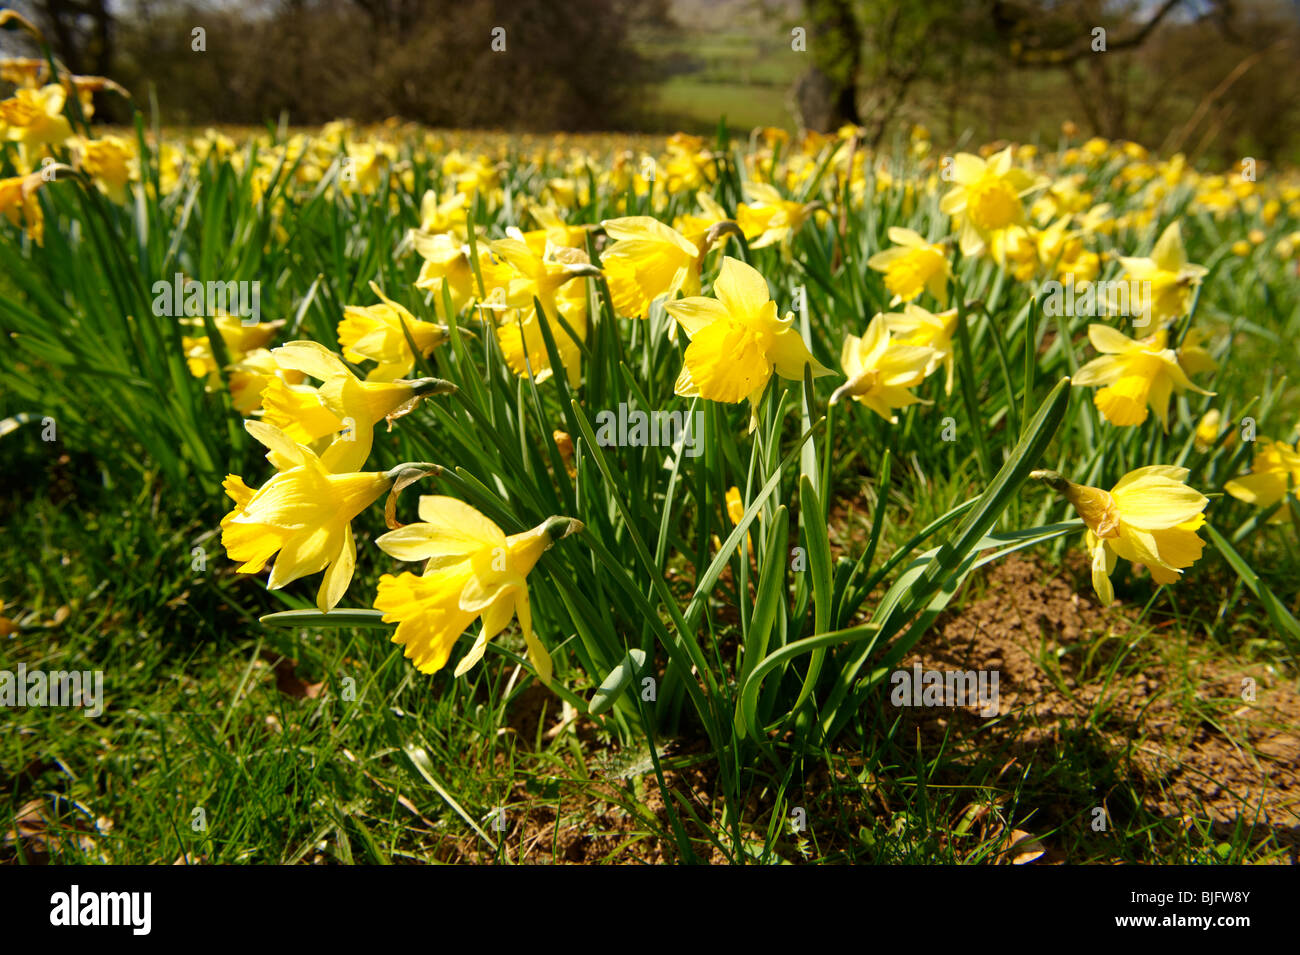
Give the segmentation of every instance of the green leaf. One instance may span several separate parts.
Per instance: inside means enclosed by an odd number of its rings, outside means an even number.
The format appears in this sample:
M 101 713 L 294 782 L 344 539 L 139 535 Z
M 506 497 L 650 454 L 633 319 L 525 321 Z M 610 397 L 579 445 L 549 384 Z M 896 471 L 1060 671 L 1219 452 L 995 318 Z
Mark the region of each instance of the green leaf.
M 295 627 L 305 626 L 321 628 L 394 628 L 394 624 L 382 622 L 383 612 L 378 610 L 363 608 L 337 608 L 327 613 L 323 613 L 318 610 L 308 609 L 281 611 L 258 617 L 261 623 L 272 626 Z
M 832 588 L 831 556 L 828 531 L 818 496 L 809 475 L 805 473 L 800 480 L 800 515 L 804 528 L 809 560 L 808 567 L 812 580 L 814 611 L 814 633 L 824 633 L 829 628 Z M 795 704 L 791 708 L 791 712 L 799 710 L 810 696 L 820 673 L 825 653 L 824 648 L 818 648 L 813 653 L 805 679 Z
M 927 606 L 932 598 L 957 570 L 1001 515 L 1051 443 L 1068 408 L 1070 380 L 1067 376 L 1059 381 L 1027 426 L 1015 448 L 949 541 L 942 545 L 925 568 L 892 603 L 885 601 L 872 618 L 879 625 L 883 639 L 889 640 L 917 613 Z M 837 676 L 837 684 L 827 702 L 822 721 L 824 735 L 828 740 L 842 723 L 843 715 L 840 709 L 871 649 L 869 644 L 844 661 Z
M 1221 533 L 1207 522 L 1204 528 L 1209 539 L 1224 557 L 1242 581 L 1261 602 L 1270 620 L 1279 632 L 1300 643 L 1300 623 L 1271 591 L 1260 577 L 1246 562 Z
M 776 508 L 768 533 L 756 594 L 754 608 L 745 640 L 741 672 L 738 682 L 742 683 L 753 668 L 766 654 L 777 609 L 786 590 L 785 585 L 787 565 L 788 512 L 784 504 Z
M 639 649 L 630 649 L 620 663 L 610 671 L 593 695 L 588 708 L 591 714 L 598 715 L 605 713 L 614 705 L 618 697 L 632 682 L 638 671 L 646 664 L 646 653 Z

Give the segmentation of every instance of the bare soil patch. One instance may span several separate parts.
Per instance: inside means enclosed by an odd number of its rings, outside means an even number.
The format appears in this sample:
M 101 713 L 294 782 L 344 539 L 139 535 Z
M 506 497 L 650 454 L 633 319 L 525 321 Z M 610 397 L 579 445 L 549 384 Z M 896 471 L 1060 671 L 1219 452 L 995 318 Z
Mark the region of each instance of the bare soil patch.
M 1294 863 L 1300 861 L 1300 697 L 1293 678 L 1233 660 L 1221 646 L 1161 647 L 1155 640 L 1189 640 L 1166 625 L 1138 625 L 1131 604 L 1102 608 L 1091 595 L 1085 569 L 1074 560 L 1058 570 L 1014 555 L 983 572 L 977 595 L 943 616 L 901 666 L 919 661 L 924 669 L 998 671 L 999 715 L 987 719 L 974 707 L 904 707 L 897 734 L 930 753 L 945 749 L 948 767 L 932 783 L 1019 791 L 1018 815 L 1033 832 L 1006 831 L 1007 840 L 1035 851 L 1008 850 L 999 861 L 1050 863 L 1115 860 L 1087 836 L 1096 806 L 1104 807 L 1108 827 L 1123 834 L 1141 810 L 1178 825 L 1199 825 L 1226 839 L 1236 826 L 1247 828 L 1254 843 L 1272 835 Z M 553 777 L 540 794 L 536 780 L 520 780 L 512 793 L 510 855 L 521 861 L 656 863 L 675 859 L 673 849 L 647 832 L 647 814 L 668 832 L 664 798 L 646 755 L 601 743 L 591 722 L 579 719 L 564 732 L 578 732 L 588 773 L 566 758 L 574 778 Z M 703 834 L 689 816 L 715 825 L 720 813 L 715 774 L 703 740 L 664 741 L 661 757 L 680 766 L 663 774 L 691 835 Z M 834 775 L 852 794 L 845 806 L 842 785 L 833 800 L 845 830 L 820 842 L 822 852 L 846 841 L 858 826 L 896 809 L 863 789 L 860 798 L 842 768 L 861 765 L 860 757 L 846 751 Z M 510 714 L 510 726 L 529 747 L 542 721 L 544 735 L 564 718 L 554 698 L 537 688 L 526 692 Z M 826 790 L 829 781 L 824 765 L 803 781 L 802 791 Z M 484 860 L 484 846 L 468 838 L 452 856 Z M 742 810 L 745 820 L 764 820 L 771 806 L 749 805 Z M 883 717 L 897 718 L 886 686 L 879 696 Z M 972 801 L 972 816 L 983 829 L 993 817 Z M 723 861 L 720 851 L 699 850 L 711 863 Z M 1149 862 L 1166 861 L 1153 847 Z M 1254 700 L 1243 690 L 1254 680 Z
M 1140 654 L 1140 665 L 1120 661 L 1108 679 L 1107 672 L 1134 634 L 1132 607 L 1102 608 L 1070 568 L 1052 574 L 1034 562 L 1012 557 L 992 567 L 987 576 L 987 593 L 938 622 L 905 664 L 919 660 L 924 668 L 999 671 L 1000 717 L 986 721 L 973 709 L 914 708 L 907 714 L 924 739 L 947 742 L 977 759 L 1004 753 L 1014 762 L 1002 771 L 1013 774 L 1034 760 L 1078 746 L 1096 747 L 1099 759 L 1118 758 L 1128 783 L 1139 793 L 1147 809 L 1190 824 L 1195 819 L 1209 820 L 1214 831 L 1225 835 L 1234 825 L 1271 830 L 1296 863 L 1300 854 L 1300 697 L 1293 683 L 1261 666 L 1235 663 L 1218 648 L 1190 648 L 1186 654 Z M 1117 638 L 1091 660 L 1072 646 L 1097 633 L 1111 633 Z M 1072 819 L 1082 807 L 1062 805 L 1049 815 Z M 1057 658 L 1055 674 L 1041 664 L 1044 656 Z M 1105 806 L 1106 789 L 1095 793 Z

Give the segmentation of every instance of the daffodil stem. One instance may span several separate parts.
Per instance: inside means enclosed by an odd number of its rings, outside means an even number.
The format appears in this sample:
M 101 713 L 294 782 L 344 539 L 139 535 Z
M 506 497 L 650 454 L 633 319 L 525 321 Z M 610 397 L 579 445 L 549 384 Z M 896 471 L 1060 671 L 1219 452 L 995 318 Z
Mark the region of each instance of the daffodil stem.
M 963 400 L 967 414 L 968 426 L 974 433 L 979 452 L 981 476 L 987 481 L 991 470 L 991 461 L 979 413 L 978 402 L 975 392 L 975 376 L 970 335 L 967 323 L 967 313 L 964 301 L 964 291 L 958 282 L 955 289 L 958 313 L 957 322 L 957 332 L 960 348 L 960 359 L 962 368 L 961 383 Z
M 1022 384 L 1022 401 L 1021 420 L 1022 426 L 1031 419 L 1037 354 L 1038 348 L 1038 332 L 1037 315 L 1040 308 L 1041 290 L 1036 287 L 1028 305 L 1024 333 L 1025 352 L 1024 357 L 1024 374 Z

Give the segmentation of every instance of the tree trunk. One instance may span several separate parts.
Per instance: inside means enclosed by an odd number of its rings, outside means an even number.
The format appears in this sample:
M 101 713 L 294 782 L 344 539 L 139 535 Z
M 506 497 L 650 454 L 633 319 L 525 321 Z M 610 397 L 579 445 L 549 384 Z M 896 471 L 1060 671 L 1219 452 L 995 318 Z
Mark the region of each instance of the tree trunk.
M 805 12 L 808 22 L 808 49 L 813 62 L 796 83 L 795 100 L 799 123 L 802 128 L 822 132 L 832 131 L 847 123 L 861 124 L 857 101 L 857 85 L 860 67 L 862 39 L 859 27 L 848 0 L 805 0 Z

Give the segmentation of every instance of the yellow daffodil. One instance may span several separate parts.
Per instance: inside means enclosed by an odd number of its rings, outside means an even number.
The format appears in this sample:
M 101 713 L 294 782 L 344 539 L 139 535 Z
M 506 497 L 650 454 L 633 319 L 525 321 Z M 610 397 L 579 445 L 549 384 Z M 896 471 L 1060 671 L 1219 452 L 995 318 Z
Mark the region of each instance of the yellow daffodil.
M 503 273 L 507 277 L 504 286 L 504 300 L 507 307 L 533 311 L 533 298 L 539 300 L 549 316 L 556 314 L 556 293 L 576 278 L 598 276 L 601 270 L 592 267 L 585 252 L 576 248 L 556 246 L 549 241 L 544 231 L 532 236 L 532 245 L 516 229 L 514 237 L 495 241 L 490 244 L 491 252 L 510 268 Z M 492 284 L 485 273 L 485 283 Z
M 959 243 L 964 255 L 977 255 L 981 253 L 994 234 L 1013 225 L 1024 226 L 1026 219 L 1022 198 L 1035 188 L 1036 180 L 1027 172 L 1012 166 L 1012 149 L 1008 147 L 987 160 L 968 153 L 958 153 L 952 160 L 952 180 L 957 184 L 941 200 L 940 208 L 943 213 L 953 217 L 959 225 Z
M 1029 282 L 1040 270 L 1039 248 L 1035 229 L 1031 226 L 1013 225 L 992 234 L 989 240 L 988 249 L 990 256 L 996 263 L 1005 268 L 1018 281 Z
M 725 497 L 726 509 L 729 517 L 733 524 L 738 524 L 744 515 L 745 507 L 738 486 L 732 486 L 727 492 Z
M 1092 559 L 1092 583 L 1104 606 L 1115 600 L 1110 578 L 1118 557 L 1145 565 L 1156 582 L 1164 586 L 1176 582 L 1183 569 L 1193 564 L 1200 556 L 1204 543 L 1195 532 L 1206 522 L 1203 513 L 1209 499 L 1184 483 L 1189 472 L 1186 468 L 1156 465 L 1130 471 L 1109 491 L 1075 484 L 1052 471 L 1037 471 L 1030 473 L 1066 497 L 1087 526 L 1086 544 Z
M 0 81 L 11 83 L 20 88 L 36 90 L 43 86 L 48 76 L 48 62 L 38 58 L 0 58 Z
M 79 139 L 76 149 L 81 169 L 92 177 L 98 187 L 116 203 L 125 203 L 127 199 L 127 186 L 133 176 L 134 153 L 127 140 L 115 136 L 106 136 L 100 139 Z
M 1194 433 L 1194 446 L 1197 451 L 1203 453 L 1208 452 L 1218 440 L 1223 427 L 1222 422 L 1222 413 L 1216 408 L 1207 410 L 1198 423 Z M 1235 433 L 1229 432 L 1224 441 L 1224 446 L 1229 447 L 1235 443 Z
M 907 304 L 902 314 L 888 313 L 884 316 L 893 346 L 919 346 L 929 348 L 932 353 L 924 374 L 929 377 L 941 364 L 946 369 L 945 394 L 951 394 L 954 378 L 954 351 L 952 339 L 957 325 L 957 309 L 952 309 L 936 314 L 913 304 Z
M 565 209 L 572 209 L 587 203 L 590 198 L 589 194 L 588 183 L 569 177 L 556 177 L 547 181 L 542 191 L 543 196 L 550 202 Z
M 456 185 L 457 192 L 470 198 L 477 191 L 486 199 L 493 200 L 499 191 L 500 174 L 494 162 L 486 156 L 468 157 L 454 152 L 443 159 L 443 175 L 451 176 Z
M 469 257 L 469 250 L 450 234 L 432 235 L 418 231 L 413 236 L 412 242 L 416 251 L 424 260 L 415 284 L 418 289 L 434 292 L 434 304 L 440 311 L 443 307 L 443 288 L 446 287 L 453 311 L 459 311 L 474 295 L 475 280 Z
M 892 226 L 887 233 L 894 247 L 877 253 L 868 259 L 868 267 L 885 273 L 885 286 L 893 295 L 890 305 L 913 301 L 925 290 L 946 307 L 948 297 L 947 284 L 951 276 L 949 261 L 941 245 L 929 243 L 914 230 Z
M 571 386 L 576 386 L 580 380 L 580 343 L 587 335 L 587 308 L 585 283 L 572 280 L 602 274 L 589 261 L 585 252 L 574 248 L 554 246 L 542 231 L 532 245 L 516 232 L 517 237 L 492 242 L 490 251 L 501 260 L 502 266 L 484 271 L 485 285 L 495 286 L 500 303 L 497 339 L 509 368 L 520 376 L 531 374 L 535 381 L 545 381 L 553 372 L 534 304 L 534 298 L 542 305 L 562 365 Z M 555 318 L 561 315 L 573 333 L 572 337 Z
M 420 231 L 427 234 L 446 233 L 453 233 L 462 238 L 466 238 L 467 206 L 469 198 L 466 194 L 457 193 L 440 202 L 436 193 L 431 190 L 425 192 L 422 198 Z
M 530 376 L 539 383 L 548 380 L 554 372 L 543 331 L 535 309 L 521 309 L 502 310 L 496 330 L 497 340 L 507 365 L 517 376 Z M 548 313 L 547 321 L 561 366 L 571 387 L 576 387 L 581 379 L 581 343 L 586 338 L 587 326 L 585 290 L 574 285 L 578 297 L 563 290 L 554 300 L 555 308 L 572 330 L 573 335 L 551 317 L 555 313 Z
M 305 376 L 300 372 L 280 367 L 271 351 L 261 347 L 249 352 L 239 361 L 231 364 L 228 369 L 228 382 L 234 407 L 241 415 L 248 416 L 261 407 L 261 394 L 273 377 L 288 385 L 302 384 Z
M 620 315 L 631 318 L 646 317 L 652 302 L 661 296 L 674 297 L 679 291 L 690 297 L 700 293 L 700 269 L 704 253 L 673 228 L 649 216 L 636 216 L 603 221 L 602 226 L 614 241 L 601 256 L 615 310 Z
M 328 469 L 335 472 L 358 471 L 364 465 L 373 443 L 373 427 L 380 421 L 404 414 L 421 396 L 455 392 L 455 385 L 438 378 L 389 381 L 358 380 L 339 357 L 315 341 L 294 341 L 271 351 L 278 368 L 320 379 L 321 386 L 294 385 L 277 376 L 268 378 L 261 394 L 263 420 L 299 444 L 324 448 L 320 457 Z M 267 458 L 278 468 L 292 467 L 293 458 L 278 458 L 274 447 Z
M 1189 375 L 1215 371 L 1219 364 L 1214 360 L 1209 351 L 1202 343 L 1205 337 L 1202 331 L 1196 327 L 1187 331 L 1177 351 L 1177 355 L 1179 363 L 1184 372 Z
M 565 222 L 554 208 L 546 206 L 536 206 L 531 209 L 532 216 L 541 227 L 540 231 L 548 242 L 556 246 L 585 249 L 586 245 L 586 235 L 590 227 L 583 224 L 570 225 Z
M 734 231 L 739 233 L 739 228 L 731 219 L 725 210 L 706 192 L 702 190 L 695 195 L 702 213 L 686 212 L 678 216 L 674 222 L 674 228 L 699 251 L 701 257 L 710 250 L 718 239 Z
M 387 554 L 402 561 L 428 561 L 421 576 L 407 572 L 381 576 L 373 607 L 384 612 L 384 622 L 398 623 L 393 639 L 422 673 L 436 673 L 446 664 L 456 640 L 480 616 L 483 624 L 476 641 L 455 670 L 455 677 L 464 674 L 482 658 L 488 643 L 517 615 L 533 667 L 542 683 L 550 682 L 552 667 L 548 652 L 534 633 L 526 579 L 545 550 L 557 539 L 581 530 L 583 525 L 569 518 L 552 518 L 527 532 L 508 536 L 491 520 L 467 504 L 448 496 L 423 496 L 419 503 L 420 523 L 408 525 L 379 537 L 376 542 Z
M 181 185 L 183 174 L 191 173 L 186 164 L 186 157 L 174 144 L 163 142 L 157 151 L 159 180 L 158 188 L 162 195 L 169 195 Z M 153 196 L 153 182 L 145 182 L 145 189 Z M 269 183 L 270 172 L 268 169 L 267 182 Z
M 647 215 L 603 221 L 602 226 L 614 242 L 601 256 L 616 311 L 626 317 L 644 317 L 654 299 L 665 295 L 672 297 L 682 290 L 688 295 L 699 294 L 699 250 L 673 228 Z
M 731 486 L 725 496 L 725 502 L 727 514 L 733 525 L 738 525 L 743 517 L 745 510 L 745 505 L 738 486 Z M 746 533 L 746 551 L 751 559 L 754 553 L 752 535 Z M 715 547 L 720 546 L 715 534 Z M 738 555 L 744 556 L 742 552 L 738 547 Z
M 661 187 L 670 195 L 696 190 L 714 177 L 715 158 L 705 147 L 705 140 L 701 137 L 680 133 L 670 136 L 666 145 L 666 155 L 657 165 Z
M 849 379 L 831 395 L 830 403 L 835 404 L 846 395 L 862 403 L 890 423 L 897 423 L 896 409 L 924 402 L 909 390 L 922 382 L 935 359 L 934 348 L 915 345 L 901 345 L 894 342 L 885 315 L 876 315 L 861 338 L 851 335 L 846 336 L 841 353 L 841 366 Z
M 575 447 L 571 435 L 564 431 L 558 429 L 553 431 L 552 438 L 556 449 L 570 478 L 576 477 L 576 468 L 574 464 Z
M 346 146 L 346 155 L 342 157 L 337 181 L 339 190 L 345 195 L 360 193 L 364 195 L 372 195 L 379 187 L 380 183 L 386 176 L 390 158 L 381 144 L 369 143 L 353 143 Z
M 63 113 L 67 93 L 61 84 L 50 84 L 38 90 L 20 89 L 9 99 L 0 101 L 0 138 L 20 144 L 25 151 L 62 143 L 72 136 L 71 128 Z M 24 159 L 30 163 L 32 158 L 28 154 Z
M 614 157 L 609 167 L 602 172 L 600 178 L 601 185 L 606 186 L 616 195 L 624 195 L 630 190 L 637 196 L 644 196 L 648 190 L 648 180 L 642 172 L 650 172 L 649 165 L 638 171 L 638 157 L 630 150 L 623 150 Z
M 233 138 L 209 126 L 204 132 L 203 136 L 194 140 L 194 150 L 196 154 L 205 158 L 210 156 L 218 160 L 234 159 L 238 150 L 238 145 Z
M 1168 431 L 1168 409 L 1171 396 L 1175 391 L 1191 390 L 1203 395 L 1211 394 L 1194 385 L 1187 377 L 1174 350 L 1166 347 L 1167 332 L 1163 329 L 1151 336 L 1135 340 L 1106 325 L 1090 324 L 1088 334 L 1093 347 L 1103 354 L 1079 369 L 1073 380 L 1075 386 L 1102 386 L 1093 399 L 1097 407 L 1107 421 L 1119 426 L 1139 425 L 1146 420 L 1149 410 L 1155 412 L 1164 430 Z
M 42 245 L 44 236 L 44 219 L 42 210 L 36 194 L 38 189 L 46 182 L 38 171 L 37 173 L 0 179 L 0 213 L 13 225 L 23 227 L 26 235 L 38 245 Z
M 65 74 L 62 78 L 62 83 L 68 95 L 75 92 L 84 119 L 88 121 L 94 116 L 94 94 L 110 90 L 125 99 L 130 99 L 130 93 L 114 81 L 106 77 L 77 75 L 69 76 Z
M 1259 508 L 1269 508 L 1286 498 L 1289 492 L 1300 500 L 1300 443 L 1293 445 L 1260 437 L 1254 453 L 1250 473 L 1229 481 L 1224 485 L 1224 489 L 1235 498 Z M 1270 518 L 1270 522 L 1277 523 L 1288 520 L 1287 508 L 1281 508 Z
M 312 451 L 294 442 L 277 429 L 265 423 L 249 420 L 244 425 L 254 438 L 293 465 L 276 473 L 264 486 L 254 492 L 238 475 L 228 475 L 223 486 L 236 506 L 222 519 L 222 543 L 231 559 L 240 563 L 240 573 L 258 573 L 278 553 L 266 586 L 276 590 L 299 578 L 325 570 L 317 595 L 317 607 L 326 613 L 339 603 L 353 575 L 357 550 L 350 522 L 391 487 L 394 478 L 385 473 L 331 473 Z
M 241 362 L 249 353 L 265 347 L 282 325 L 283 321 L 245 323 L 244 319 L 226 314 L 219 314 L 212 320 L 222 340 L 230 363 L 235 364 Z M 220 376 L 217 363 L 208 335 L 196 336 L 182 336 L 182 344 L 190 373 L 197 378 L 207 377 L 209 390 L 220 387 Z M 188 323 L 196 328 L 203 328 L 202 320 L 192 319 Z
M 1149 257 L 1119 257 L 1123 270 L 1119 280 L 1143 283 L 1140 287 L 1149 289 L 1149 297 L 1143 302 L 1150 307 L 1149 317 L 1160 323 L 1187 314 L 1194 291 L 1207 271 L 1205 267 L 1188 262 L 1181 235 L 1179 223 L 1175 221 L 1164 230 Z
M 805 203 L 785 199 L 773 186 L 758 182 L 750 182 L 746 187 L 746 194 L 750 201 L 738 207 L 736 221 L 752 249 L 762 248 L 779 242 L 787 245 L 807 220 L 822 206 L 818 203 Z
M 403 306 L 385 296 L 375 283 L 371 281 L 370 288 L 382 303 L 369 306 L 347 306 L 338 328 L 338 338 L 345 358 L 355 363 L 370 360 L 377 363 L 367 375 L 367 380 L 388 381 L 408 376 L 415 366 L 415 357 L 406 333 L 422 356 L 428 357 L 437 346 L 447 340 L 448 332 L 446 326 L 419 320 Z
M 682 369 L 675 386 L 675 393 L 687 397 L 699 396 L 717 402 L 738 403 L 748 398 L 751 406 L 751 427 L 756 423 L 755 412 L 773 372 L 787 379 L 802 380 L 805 366 L 811 366 L 814 377 L 833 373 L 815 360 L 793 326 L 793 315 L 779 319 L 765 279 L 756 269 L 734 258 L 723 257 L 720 272 L 713 286 L 714 298 L 697 296 L 680 299 L 665 306 L 690 339 Z
M 1081 212 L 1088 207 L 1092 194 L 1080 188 L 1086 183 L 1086 176 L 1079 174 L 1057 178 L 1045 188 L 1032 203 L 1030 212 L 1032 217 L 1039 222 L 1063 215 Z
M 1086 249 L 1082 236 L 1093 230 L 1087 223 L 1077 230 L 1068 231 L 1070 216 L 1064 215 L 1042 229 L 1032 228 L 1029 233 L 1036 248 L 1038 265 L 1046 272 L 1054 270 L 1056 275 L 1069 278 L 1077 286 L 1085 285 L 1093 281 L 1099 273 L 1101 264 L 1099 255 Z

